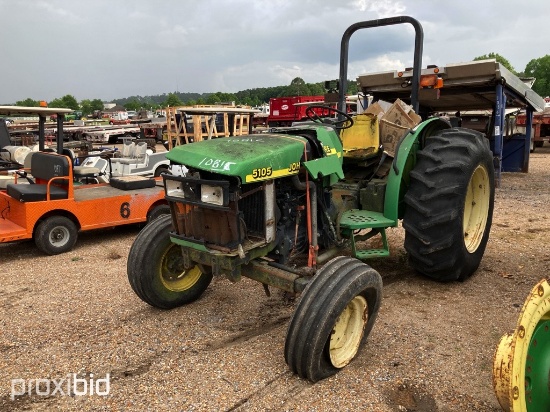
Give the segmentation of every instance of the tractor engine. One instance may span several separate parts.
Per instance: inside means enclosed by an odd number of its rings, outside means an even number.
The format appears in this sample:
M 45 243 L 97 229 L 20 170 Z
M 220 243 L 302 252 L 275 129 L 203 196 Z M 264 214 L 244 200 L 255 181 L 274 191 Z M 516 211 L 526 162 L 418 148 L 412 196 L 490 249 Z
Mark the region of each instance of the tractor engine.
M 274 252 L 280 264 L 286 264 L 292 255 L 304 252 L 308 245 L 307 220 L 306 193 L 298 190 L 291 184 L 290 179 L 282 179 L 277 182 L 276 198 L 277 210 L 277 238 Z

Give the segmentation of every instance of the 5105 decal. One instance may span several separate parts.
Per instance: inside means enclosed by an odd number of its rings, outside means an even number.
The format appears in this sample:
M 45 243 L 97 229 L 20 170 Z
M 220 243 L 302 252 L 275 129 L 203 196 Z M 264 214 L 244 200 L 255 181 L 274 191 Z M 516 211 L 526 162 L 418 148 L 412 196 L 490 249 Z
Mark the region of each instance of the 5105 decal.
M 301 165 L 300 162 L 292 162 L 288 167 L 281 169 L 275 170 L 271 167 L 267 167 L 259 168 L 252 169 L 251 174 L 246 175 L 246 182 L 258 181 L 281 177 L 298 173 Z

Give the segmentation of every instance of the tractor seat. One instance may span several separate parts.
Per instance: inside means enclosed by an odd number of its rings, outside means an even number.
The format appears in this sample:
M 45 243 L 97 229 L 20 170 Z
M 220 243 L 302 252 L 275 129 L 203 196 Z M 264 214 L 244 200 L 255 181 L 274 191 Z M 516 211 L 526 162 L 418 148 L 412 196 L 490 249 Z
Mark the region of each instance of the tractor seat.
M 343 154 L 344 158 L 361 159 L 372 157 L 377 155 L 380 143 L 379 134 L 379 124 L 377 116 L 369 113 L 363 113 L 354 117 L 354 125 L 350 128 L 341 130 L 341 137 L 343 148 Z

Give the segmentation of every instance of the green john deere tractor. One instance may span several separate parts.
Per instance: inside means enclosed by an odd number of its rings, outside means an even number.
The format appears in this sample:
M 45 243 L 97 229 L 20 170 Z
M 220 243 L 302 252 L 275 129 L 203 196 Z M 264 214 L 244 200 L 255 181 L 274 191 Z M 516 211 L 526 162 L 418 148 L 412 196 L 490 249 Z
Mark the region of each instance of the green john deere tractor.
M 363 261 L 390 254 L 385 229 L 398 226 L 401 219 L 406 232 L 405 245 L 411 265 L 418 271 L 440 281 L 464 280 L 476 270 L 484 253 L 491 225 L 494 199 L 493 159 L 487 140 L 478 132 L 453 127 L 447 122 L 435 116 L 403 131 L 390 155 L 376 133 L 378 118 L 364 115 L 350 116 L 345 109 L 345 94 L 342 86 L 338 109 L 327 109 L 334 117 L 320 118 L 312 108 L 307 110 L 311 121 L 298 126 L 276 129 L 268 133 L 208 140 L 175 147 L 167 155 L 173 164 L 184 165 L 189 170 L 184 176 L 162 175 L 172 215 L 159 218 L 146 226 L 138 235 L 130 251 L 128 262 L 128 277 L 133 290 L 145 302 L 155 307 L 169 309 L 189 303 L 199 298 L 215 276 L 224 276 L 234 283 L 244 275 L 269 286 L 301 295 L 288 329 L 285 346 L 285 360 L 293 372 L 314 382 L 336 373 L 355 357 L 371 331 L 381 303 L 382 285 L 381 275 Z M 347 43 L 356 29 L 410 22 L 416 29 L 415 54 L 410 103 L 413 108 L 418 108 L 422 43 L 422 28 L 416 20 L 406 16 L 359 23 L 349 28 L 342 40 L 340 85 L 345 85 L 347 74 Z M 379 236 L 381 246 L 368 247 L 376 242 L 366 241 Z

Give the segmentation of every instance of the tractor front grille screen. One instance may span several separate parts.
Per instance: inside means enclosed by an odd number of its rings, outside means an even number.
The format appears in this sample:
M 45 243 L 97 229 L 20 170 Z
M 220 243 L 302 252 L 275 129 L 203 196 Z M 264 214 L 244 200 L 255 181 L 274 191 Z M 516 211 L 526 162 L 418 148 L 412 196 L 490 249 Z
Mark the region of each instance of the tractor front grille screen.
M 247 186 L 248 192 L 243 193 L 242 197 L 239 201 L 239 209 L 242 213 L 244 222 L 246 229 L 246 236 L 263 237 L 265 236 L 265 194 L 263 190 L 259 190 L 251 185 Z M 246 194 L 250 192 L 250 196 Z
M 234 248 L 240 243 L 241 239 L 239 235 L 237 213 L 234 209 L 235 203 L 230 203 L 230 210 L 224 211 L 215 209 L 205 208 L 195 205 L 185 204 L 181 202 L 170 202 L 175 223 L 176 234 L 181 238 L 196 242 L 219 246 L 230 249 Z
M 233 252 L 237 250 L 239 245 L 243 246 L 244 241 L 258 242 L 272 241 L 275 235 L 274 230 L 274 215 L 273 204 L 270 203 L 270 209 L 266 209 L 266 198 L 273 198 L 273 186 L 272 182 L 255 183 L 231 188 L 228 181 L 200 179 L 191 177 L 163 175 L 166 195 L 166 199 L 170 205 L 174 227 L 172 235 L 180 239 L 200 244 L 226 252 Z

